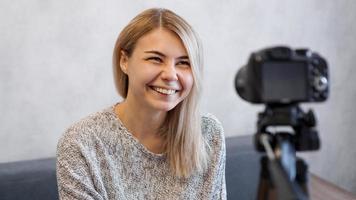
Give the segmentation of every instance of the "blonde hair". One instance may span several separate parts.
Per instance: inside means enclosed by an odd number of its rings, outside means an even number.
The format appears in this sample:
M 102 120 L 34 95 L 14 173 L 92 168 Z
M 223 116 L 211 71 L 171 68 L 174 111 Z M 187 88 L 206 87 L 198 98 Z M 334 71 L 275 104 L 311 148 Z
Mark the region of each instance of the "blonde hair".
M 125 99 L 128 91 L 128 76 L 120 69 L 120 61 L 123 51 L 129 58 L 131 55 L 139 38 L 151 31 L 158 28 L 164 28 L 173 32 L 182 40 L 188 54 L 194 80 L 193 86 L 188 96 L 174 108 L 169 111 L 159 133 L 164 139 L 164 146 L 172 173 L 177 176 L 187 178 L 195 172 L 203 172 L 207 167 L 209 160 L 209 145 L 205 141 L 201 129 L 201 119 L 199 106 L 199 102 L 202 90 L 202 69 L 203 61 L 202 50 L 199 38 L 192 28 L 185 20 L 169 10 L 160 8 L 153 8 L 144 11 L 131 20 L 129 24 L 123 29 L 118 38 L 115 45 L 113 57 L 113 68 L 115 85 L 118 92 Z

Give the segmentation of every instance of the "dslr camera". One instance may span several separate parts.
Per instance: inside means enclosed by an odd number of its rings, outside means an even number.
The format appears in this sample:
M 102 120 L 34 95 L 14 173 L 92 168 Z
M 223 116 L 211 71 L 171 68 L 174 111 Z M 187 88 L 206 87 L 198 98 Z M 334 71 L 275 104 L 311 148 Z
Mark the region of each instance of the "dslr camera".
M 251 103 L 261 103 L 265 104 L 265 110 L 258 113 L 257 130 L 254 139 L 255 147 L 257 151 L 266 153 L 261 157 L 261 166 L 260 181 L 258 187 L 258 194 L 257 199 L 274 199 L 273 196 L 283 200 L 288 199 L 293 199 L 304 200 L 309 198 L 307 179 L 308 175 L 308 167 L 304 160 L 296 156 L 296 151 L 307 151 L 318 150 L 320 147 L 320 142 L 316 125 L 316 117 L 311 109 L 307 112 L 303 111 L 298 104 L 304 102 L 323 102 L 329 97 L 329 74 L 326 60 L 318 54 L 307 49 L 298 49 L 294 50 L 288 47 L 282 46 L 268 48 L 252 53 L 249 58 L 248 63 L 239 70 L 235 78 L 235 87 L 240 97 Z M 287 131 L 284 129 L 268 129 L 272 127 L 282 128 L 286 126 L 292 128 Z M 274 193 L 276 190 L 278 195 L 269 195 Z
M 316 53 L 312 52 L 307 49 L 298 49 L 294 50 L 288 47 L 281 46 L 268 48 L 252 53 L 248 61 L 247 65 L 242 67 L 238 72 L 235 78 L 235 87 L 239 95 L 245 100 L 252 103 L 279 104 L 289 104 L 303 102 L 321 102 L 327 100 L 329 93 L 329 83 L 328 70 L 326 60 Z

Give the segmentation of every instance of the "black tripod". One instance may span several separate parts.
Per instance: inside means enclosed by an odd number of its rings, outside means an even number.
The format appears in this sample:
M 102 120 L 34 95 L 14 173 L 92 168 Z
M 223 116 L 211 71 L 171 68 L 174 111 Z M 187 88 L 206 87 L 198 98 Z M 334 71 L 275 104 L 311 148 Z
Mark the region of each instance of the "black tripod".
M 309 199 L 308 184 L 308 168 L 306 163 L 301 159 L 296 157 L 296 151 L 309 151 L 319 149 L 320 143 L 317 131 L 315 130 L 316 120 L 311 109 L 305 114 L 297 104 L 268 104 L 263 112 L 258 114 L 258 120 L 257 124 L 258 130 L 255 136 L 255 146 L 258 151 L 267 153 L 261 159 L 261 169 L 257 200 L 270 200 L 274 199 L 283 200 L 300 200 Z M 281 131 L 271 132 L 271 127 L 282 128 L 291 128 L 287 131 Z

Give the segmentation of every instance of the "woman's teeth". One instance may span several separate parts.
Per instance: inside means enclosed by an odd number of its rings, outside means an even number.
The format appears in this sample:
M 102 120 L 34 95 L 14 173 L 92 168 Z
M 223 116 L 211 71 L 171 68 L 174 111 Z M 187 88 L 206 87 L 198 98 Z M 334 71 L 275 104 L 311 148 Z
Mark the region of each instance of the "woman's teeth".
M 177 90 L 167 89 L 156 87 L 152 87 L 154 90 L 160 93 L 168 95 L 174 94 L 176 91 Z

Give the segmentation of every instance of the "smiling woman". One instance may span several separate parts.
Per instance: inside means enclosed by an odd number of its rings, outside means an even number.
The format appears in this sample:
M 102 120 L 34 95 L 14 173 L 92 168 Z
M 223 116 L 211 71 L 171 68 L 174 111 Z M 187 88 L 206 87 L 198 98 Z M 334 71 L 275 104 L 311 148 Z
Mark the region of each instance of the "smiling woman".
M 125 101 L 117 107 L 124 107 L 127 102 L 140 101 L 135 103 L 135 107 L 141 111 L 146 110 L 148 115 L 159 113 L 162 121 L 164 119 L 166 112 L 174 108 L 179 103 L 189 95 L 193 85 L 193 76 L 186 50 L 179 37 L 171 31 L 164 28 L 157 28 L 143 36 L 137 41 L 136 46 L 133 52 L 125 52 L 125 50 L 121 50 L 120 65 L 120 69 L 129 79 L 127 95 Z
M 95 113 L 72 125 L 64 134 L 58 143 L 57 156 L 57 174 L 60 199 L 226 199 L 225 174 L 225 143 L 223 129 L 219 121 L 212 115 L 201 115 L 199 108 L 199 98 L 201 94 L 202 52 L 198 38 L 196 34 L 187 22 L 173 12 L 166 9 L 148 9 L 137 16 L 121 31 L 115 46 L 113 60 L 114 78 L 117 90 L 124 100 L 99 112 Z

